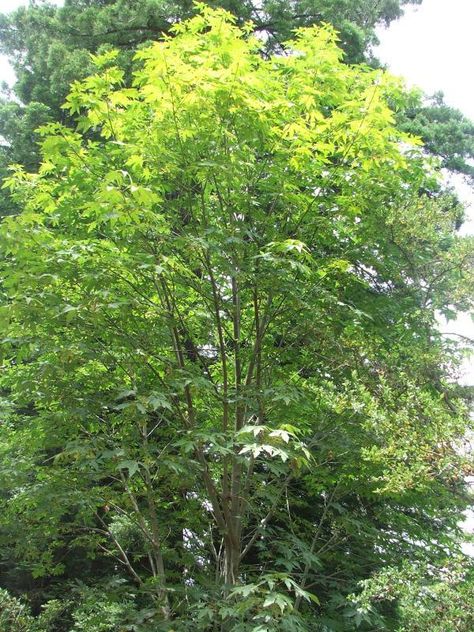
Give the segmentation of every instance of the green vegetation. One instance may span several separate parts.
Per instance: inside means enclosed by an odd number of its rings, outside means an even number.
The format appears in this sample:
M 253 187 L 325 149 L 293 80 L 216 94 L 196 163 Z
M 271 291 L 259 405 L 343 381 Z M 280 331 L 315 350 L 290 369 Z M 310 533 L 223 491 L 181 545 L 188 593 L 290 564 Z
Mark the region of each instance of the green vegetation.
M 80 68 L 86 76 L 72 85 L 62 108 L 40 91 L 39 72 L 29 89 L 34 99 L 12 114 L 12 130 L 34 102 L 39 119 L 50 121 L 37 132 L 42 144 L 36 163 L 14 166 L 5 183 L 16 215 L 5 218 L 0 229 L 3 351 L 0 441 L 0 623 L 2 632 L 279 632 L 375 630 L 469 632 L 472 628 L 472 562 L 462 555 L 460 521 L 469 501 L 465 478 L 472 464 L 462 445 L 471 428 L 467 392 L 454 381 L 465 349 L 437 332 L 437 315 L 472 310 L 474 240 L 456 235 L 464 210 L 440 184 L 440 165 L 403 126 L 431 117 L 418 97 L 381 69 L 345 63 L 332 26 L 305 27 L 283 45 L 273 32 L 266 44 L 230 13 L 201 5 L 193 18 L 168 27 L 168 37 L 147 45 L 158 25 L 150 19 L 132 42 L 124 42 L 119 20 L 113 43 L 92 57 L 71 44 L 71 79 Z M 16 20 L 45 19 L 44 32 L 61 17 L 76 16 L 97 43 L 121 5 L 123 24 L 134 25 L 121 3 L 101 2 L 104 24 L 89 11 L 97 2 L 69 2 L 63 11 L 41 6 L 16 14 Z M 153 2 L 142 3 L 136 16 L 160 21 Z M 388 19 L 397 15 L 398 2 L 381 3 Z M 268 2 L 269 16 L 284 7 Z
M 0 134 L 6 141 L 0 152 L 0 178 L 6 177 L 9 163 L 20 163 L 35 170 L 39 163 L 36 128 L 48 122 L 57 121 L 73 126 L 74 122 L 61 107 L 72 81 L 84 78 L 94 70 L 89 55 L 112 48 L 120 49 L 120 64 L 129 80 L 134 52 L 137 48 L 162 37 L 177 20 L 189 18 L 196 11 L 192 0 L 66 0 L 62 8 L 41 1 L 8 15 L 0 15 L 0 51 L 10 57 L 18 78 L 12 94 L 7 90 L 0 102 Z M 254 31 L 264 40 L 267 51 L 281 50 L 284 42 L 292 37 L 295 28 L 324 23 L 331 23 L 339 34 L 339 44 L 345 52 L 344 62 L 357 63 L 366 60 L 373 64 L 371 46 L 376 42 L 375 25 L 388 24 L 401 15 L 404 5 L 419 4 L 421 0 L 300 0 L 266 0 L 258 3 L 251 1 L 222 0 L 205 3 L 211 6 L 219 6 L 232 12 L 241 26 L 251 19 Z M 429 151 L 442 156 L 448 167 L 472 176 L 474 127 L 461 113 L 444 105 L 433 107 L 418 103 L 398 114 L 407 128 L 423 138 Z M 0 216 L 19 210 L 5 192 L 0 201 Z

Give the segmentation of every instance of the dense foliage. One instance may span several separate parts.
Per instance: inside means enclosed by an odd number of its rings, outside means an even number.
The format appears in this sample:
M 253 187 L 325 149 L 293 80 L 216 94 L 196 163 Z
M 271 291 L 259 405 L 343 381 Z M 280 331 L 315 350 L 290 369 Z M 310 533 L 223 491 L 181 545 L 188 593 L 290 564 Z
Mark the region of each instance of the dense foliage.
M 468 500 L 464 479 L 470 467 L 463 445 L 470 423 L 462 390 L 454 381 L 462 351 L 437 332 L 436 315 L 472 308 L 473 240 L 455 235 L 463 211 L 452 197 L 439 191 L 437 165 L 429 161 L 419 143 L 396 125 L 397 115 L 415 103 L 399 81 L 379 70 L 344 64 L 331 27 L 301 29 L 285 55 L 262 55 L 261 41 L 234 25 L 232 15 L 202 7 L 199 16 L 173 27 L 172 37 L 141 49 L 134 60 L 133 85 L 128 82 L 130 67 L 117 50 L 94 57 L 96 73 L 73 85 L 64 107 L 78 128 L 52 123 L 43 128 L 39 174 L 17 167 L 6 183 L 23 213 L 5 220 L 1 229 L 4 351 L 0 472 L 2 561 L 0 580 L 12 594 L 1 593 L 5 624 L 13 631 L 200 631 L 393 630 L 431 629 L 428 587 L 445 604 L 455 585 L 468 577 L 469 563 L 460 553 L 459 521 Z M 425 599 L 423 627 L 409 627 L 411 614 Z M 32 611 L 15 598 L 15 594 L 29 595 Z M 469 632 L 469 620 L 462 620 L 457 629 Z M 396 589 L 405 581 L 413 591 Z
M 120 50 L 120 63 L 129 80 L 132 56 L 137 47 L 163 37 L 177 20 L 189 17 L 196 11 L 192 0 L 66 0 L 60 8 L 41 0 L 8 15 L 0 15 L 0 51 L 10 58 L 18 78 L 11 94 L 8 89 L 0 100 L 0 134 L 4 140 L 0 153 L 0 179 L 6 176 L 8 163 L 21 163 L 29 169 L 36 169 L 40 160 L 36 145 L 36 128 L 49 121 L 59 121 L 66 124 L 73 123 L 67 112 L 61 108 L 72 81 L 86 77 L 93 70 L 90 55 L 114 46 Z M 262 2 L 227 0 L 206 2 L 212 6 L 220 6 L 236 15 L 240 26 L 252 19 L 254 29 L 265 42 L 266 51 L 281 50 L 284 41 L 292 37 L 294 28 L 324 23 L 333 24 L 339 34 L 339 42 L 345 53 L 344 61 L 351 63 L 367 60 L 373 63 L 371 48 L 376 41 L 375 26 L 389 23 L 400 16 L 404 5 L 419 4 L 421 0 L 322 0 L 266 0 Z M 474 156 L 474 127 L 461 113 L 444 105 L 440 107 L 412 103 L 407 112 L 400 112 L 399 116 L 411 130 L 423 138 L 428 150 L 442 156 L 448 167 L 472 176 L 470 162 Z M 10 196 L 5 192 L 0 201 L 0 216 L 10 214 L 18 210 Z

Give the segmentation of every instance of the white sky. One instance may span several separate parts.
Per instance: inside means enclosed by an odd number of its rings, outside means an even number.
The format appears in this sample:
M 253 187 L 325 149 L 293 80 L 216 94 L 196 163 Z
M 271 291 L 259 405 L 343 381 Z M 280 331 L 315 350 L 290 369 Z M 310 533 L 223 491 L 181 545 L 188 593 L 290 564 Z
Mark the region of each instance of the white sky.
M 472 30 L 474 23 L 474 0 L 424 0 L 421 6 L 405 8 L 405 16 L 386 29 L 379 29 L 378 34 L 382 44 L 377 50 L 377 55 L 390 66 L 391 71 L 403 76 L 429 93 L 441 90 L 445 93 L 447 103 L 463 111 L 469 117 L 474 120 L 474 89 L 472 67 L 474 51 L 474 42 Z

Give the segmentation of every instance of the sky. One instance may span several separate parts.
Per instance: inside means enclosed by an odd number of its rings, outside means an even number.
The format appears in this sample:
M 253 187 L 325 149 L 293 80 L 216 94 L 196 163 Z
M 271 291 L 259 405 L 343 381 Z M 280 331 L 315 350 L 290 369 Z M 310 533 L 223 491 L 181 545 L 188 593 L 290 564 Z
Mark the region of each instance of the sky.
M 472 62 L 474 54 L 474 40 L 472 34 L 472 29 L 474 22 L 474 0 L 424 0 L 421 6 L 406 8 L 404 17 L 391 25 L 388 29 L 379 29 L 378 34 L 382 44 L 377 50 L 377 55 L 390 66 L 391 71 L 404 76 L 413 84 L 420 86 L 427 92 L 431 93 L 442 90 L 449 104 L 460 109 L 470 118 L 474 120 L 474 84 L 472 80 Z
M 474 38 L 472 32 L 474 21 L 474 0 L 424 0 L 421 6 L 405 8 L 405 16 L 388 27 L 378 29 L 380 44 L 375 51 L 377 57 L 387 64 L 391 72 L 404 77 L 409 85 L 417 85 L 429 94 L 442 90 L 448 104 L 461 110 L 465 115 L 474 120 L 474 87 L 472 63 L 474 59 Z M 453 183 L 467 206 L 467 220 L 463 229 L 464 234 L 474 234 L 474 193 L 457 178 Z M 474 339 L 474 324 L 469 315 L 460 315 L 456 321 L 440 325 L 443 331 L 459 333 Z M 13 82 L 14 75 L 7 61 L 0 56 L 0 81 Z M 7 12 L 28 4 L 27 0 L 0 0 L 0 12 Z M 465 366 L 462 382 L 474 385 L 474 357 Z M 466 524 L 467 529 L 474 532 L 474 512 L 472 512 Z M 474 545 L 465 548 L 474 556 Z M 55 4 L 62 4 L 61 0 L 49 0 Z

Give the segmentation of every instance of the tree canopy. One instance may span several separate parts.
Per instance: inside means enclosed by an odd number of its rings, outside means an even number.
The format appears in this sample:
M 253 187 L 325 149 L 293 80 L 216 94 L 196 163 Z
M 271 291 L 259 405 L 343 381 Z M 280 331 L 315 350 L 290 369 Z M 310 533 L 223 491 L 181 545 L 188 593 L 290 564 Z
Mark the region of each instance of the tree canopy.
M 61 107 L 72 81 L 84 78 L 93 70 L 89 54 L 113 47 L 121 49 L 120 63 L 129 78 L 132 58 L 137 48 L 170 32 L 174 23 L 192 16 L 196 9 L 191 0 L 67 0 L 60 8 L 41 0 L 8 15 L 0 15 L 0 50 L 10 58 L 18 77 L 12 94 L 7 90 L 0 102 L 0 135 L 4 141 L 0 158 L 0 177 L 5 177 L 8 164 L 17 161 L 31 169 L 38 167 L 39 157 L 36 147 L 37 136 L 35 130 L 47 121 L 73 122 Z M 367 61 L 376 63 L 372 56 L 372 46 L 376 41 L 375 26 L 389 23 L 401 15 L 404 5 L 419 4 L 422 0 L 297 0 L 266 0 L 262 2 L 222 0 L 205 3 L 213 7 L 220 6 L 234 14 L 241 26 L 251 19 L 254 31 L 264 40 L 267 51 L 280 50 L 284 42 L 292 37 L 295 28 L 325 23 L 331 23 L 339 33 L 339 44 L 345 52 L 344 60 L 348 63 Z M 472 176 L 473 141 L 474 133 L 472 124 L 458 111 L 448 107 L 427 107 L 419 103 L 399 115 L 404 121 L 408 116 L 407 127 L 424 139 L 426 149 L 441 156 L 449 168 Z M 5 192 L 0 204 L 1 216 L 15 212 L 17 208 Z
M 262 53 L 262 42 L 229 13 L 199 5 L 199 15 L 173 26 L 169 38 L 140 48 L 131 68 L 118 49 L 94 56 L 95 74 L 74 83 L 63 107 L 78 127 L 53 122 L 43 127 L 39 172 L 16 167 L 6 183 L 22 213 L 4 220 L 1 229 L 3 343 L 0 530 L 5 558 L 0 577 L 14 595 L 0 593 L 11 630 L 104 632 L 160 630 L 242 632 L 430 629 L 430 598 L 436 604 L 469 574 L 469 560 L 462 557 L 459 521 L 469 500 L 464 479 L 471 465 L 463 445 L 471 424 L 464 394 L 455 380 L 463 350 L 438 332 L 436 316 L 473 308 L 473 240 L 455 234 L 463 212 L 451 195 L 435 191 L 441 174 L 416 138 L 401 130 L 396 117 L 417 99 L 385 71 L 344 63 L 331 26 L 303 28 L 285 47 L 287 55 Z M 424 585 L 435 587 L 425 599 L 425 628 L 409 627 L 414 605 L 409 594 L 390 587 L 404 581 L 423 594 Z M 19 592 L 30 596 L 31 613 L 14 596 Z M 461 621 L 457 629 L 468 632 L 470 621 Z

